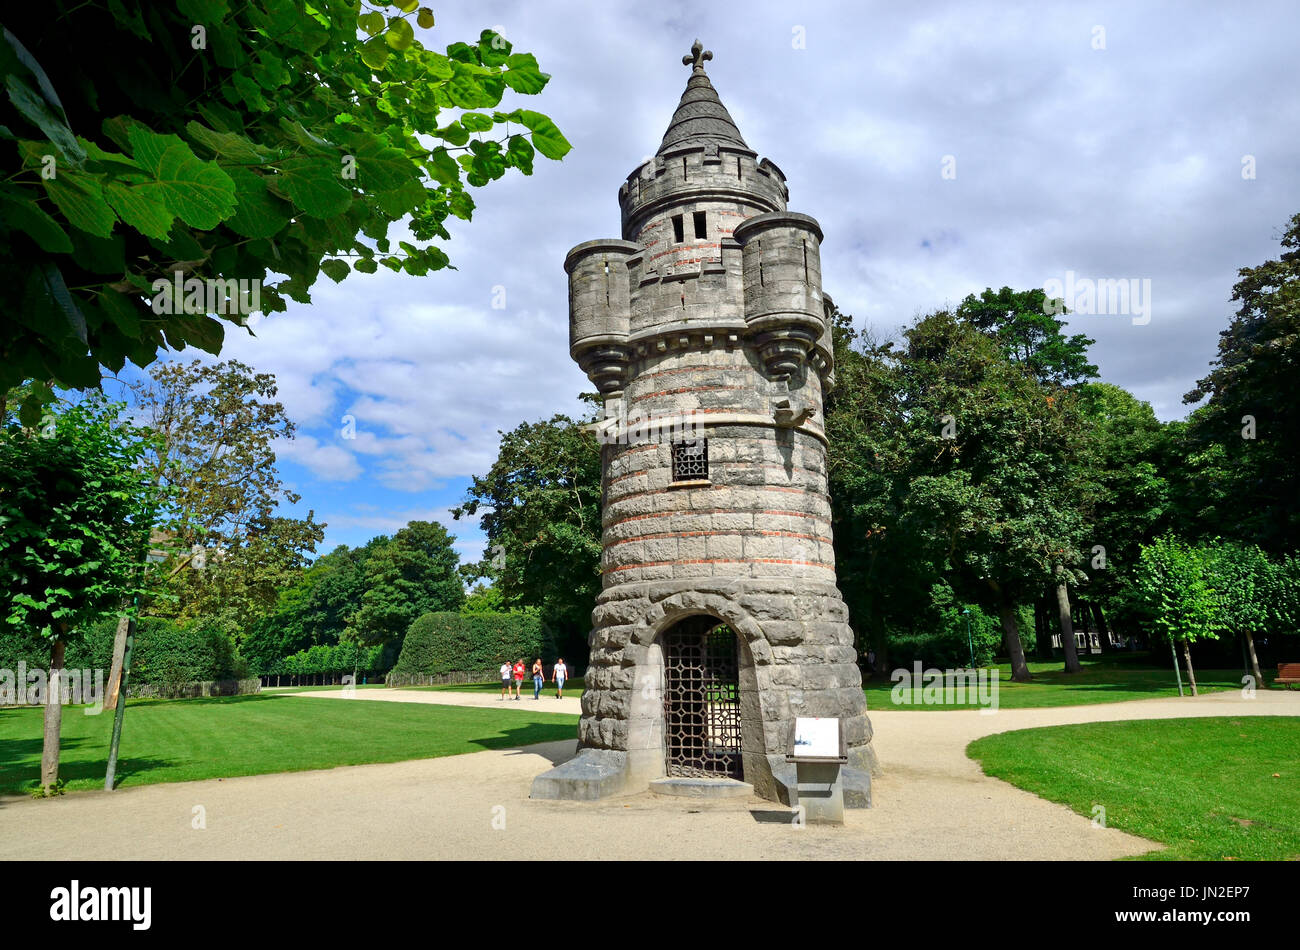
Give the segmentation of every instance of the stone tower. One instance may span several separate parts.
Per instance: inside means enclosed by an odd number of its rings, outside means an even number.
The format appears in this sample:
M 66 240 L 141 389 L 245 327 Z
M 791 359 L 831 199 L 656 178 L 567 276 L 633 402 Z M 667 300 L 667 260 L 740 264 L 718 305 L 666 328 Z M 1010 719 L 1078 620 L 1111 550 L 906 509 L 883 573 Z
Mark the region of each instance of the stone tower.
M 729 785 L 789 804 L 795 771 L 785 760 L 795 716 L 840 717 L 847 740 L 846 805 L 869 805 L 871 734 L 846 607 L 836 586 L 822 418 L 823 396 L 834 382 L 830 328 L 820 274 L 821 229 L 814 218 L 787 210 L 788 189 L 781 170 L 749 148 L 710 82 L 703 64 L 713 56 L 697 43 L 682 62 L 692 68 L 686 88 L 656 154 L 619 186 L 623 238 L 587 241 L 568 252 L 571 354 L 605 398 L 605 419 L 596 426 L 602 442 L 603 588 L 595 606 L 577 757 L 533 780 L 533 798 L 588 799 L 673 785 L 674 777 Z

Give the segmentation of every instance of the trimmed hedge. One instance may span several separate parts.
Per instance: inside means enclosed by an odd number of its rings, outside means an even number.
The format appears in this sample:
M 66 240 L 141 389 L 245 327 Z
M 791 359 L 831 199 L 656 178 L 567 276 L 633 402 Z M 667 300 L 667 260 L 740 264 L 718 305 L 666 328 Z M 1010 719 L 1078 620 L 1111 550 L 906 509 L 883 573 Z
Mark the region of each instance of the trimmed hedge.
M 342 673 L 351 673 L 354 669 L 367 673 L 383 670 L 383 646 L 364 648 L 348 642 L 333 645 L 316 645 L 276 661 L 265 675 L 308 675 Z
M 502 662 L 524 658 L 527 663 L 539 656 L 548 661 L 554 660 L 554 648 L 539 617 L 530 612 L 489 612 L 469 614 L 454 612 L 432 612 L 419 617 L 408 629 L 400 656 L 392 671 L 396 674 L 440 674 L 463 671 L 496 670 Z
M 247 675 L 247 665 L 237 653 L 231 641 L 221 629 L 198 621 L 183 626 L 163 618 L 144 617 L 137 622 L 129 681 L 133 683 L 173 686 L 193 682 L 244 679 Z M 76 638 L 69 644 L 65 657 L 65 667 L 72 669 L 104 669 L 106 676 L 111 666 L 113 644 L 117 625 L 117 618 L 107 618 L 87 627 L 84 639 Z M 10 631 L 0 638 L 0 669 L 16 669 L 19 659 L 30 667 L 49 668 L 50 646 L 39 639 Z

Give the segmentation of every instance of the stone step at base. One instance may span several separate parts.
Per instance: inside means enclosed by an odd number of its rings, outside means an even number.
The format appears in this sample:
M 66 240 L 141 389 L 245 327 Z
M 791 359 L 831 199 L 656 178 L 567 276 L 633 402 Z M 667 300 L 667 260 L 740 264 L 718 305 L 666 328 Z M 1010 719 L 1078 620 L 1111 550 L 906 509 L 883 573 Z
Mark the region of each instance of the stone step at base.
M 649 789 L 653 794 L 696 799 L 717 799 L 746 798 L 754 795 L 753 786 L 749 783 L 732 779 L 711 779 L 688 777 L 667 777 L 650 782 Z

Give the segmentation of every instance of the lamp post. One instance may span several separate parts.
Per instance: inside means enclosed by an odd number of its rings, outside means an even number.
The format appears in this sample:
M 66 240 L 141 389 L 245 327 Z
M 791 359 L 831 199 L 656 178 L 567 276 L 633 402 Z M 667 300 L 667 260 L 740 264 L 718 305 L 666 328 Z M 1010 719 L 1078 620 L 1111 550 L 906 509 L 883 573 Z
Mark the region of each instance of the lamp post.
M 970 612 L 969 608 L 963 608 L 961 612 L 965 619 L 968 642 L 968 647 L 970 654 L 970 669 L 974 669 L 973 643 L 971 638 L 970 623 Z

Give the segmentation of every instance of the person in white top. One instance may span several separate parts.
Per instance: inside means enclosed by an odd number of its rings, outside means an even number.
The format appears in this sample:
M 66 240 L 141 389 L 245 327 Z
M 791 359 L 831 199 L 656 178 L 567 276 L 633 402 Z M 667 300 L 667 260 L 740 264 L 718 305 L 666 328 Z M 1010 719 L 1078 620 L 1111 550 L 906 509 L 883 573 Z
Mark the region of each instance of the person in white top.
M 562 657 L 557 660 L 553 670 L 553 676 L 557 689 L 557 699 L 562 699 L 564 684 L 567 678 L 567 668 Z
M 507 698 L 510 687 L 512 667 L 508 660 L 501 665 L 500 671 L 502 694 L 499 701 Z

